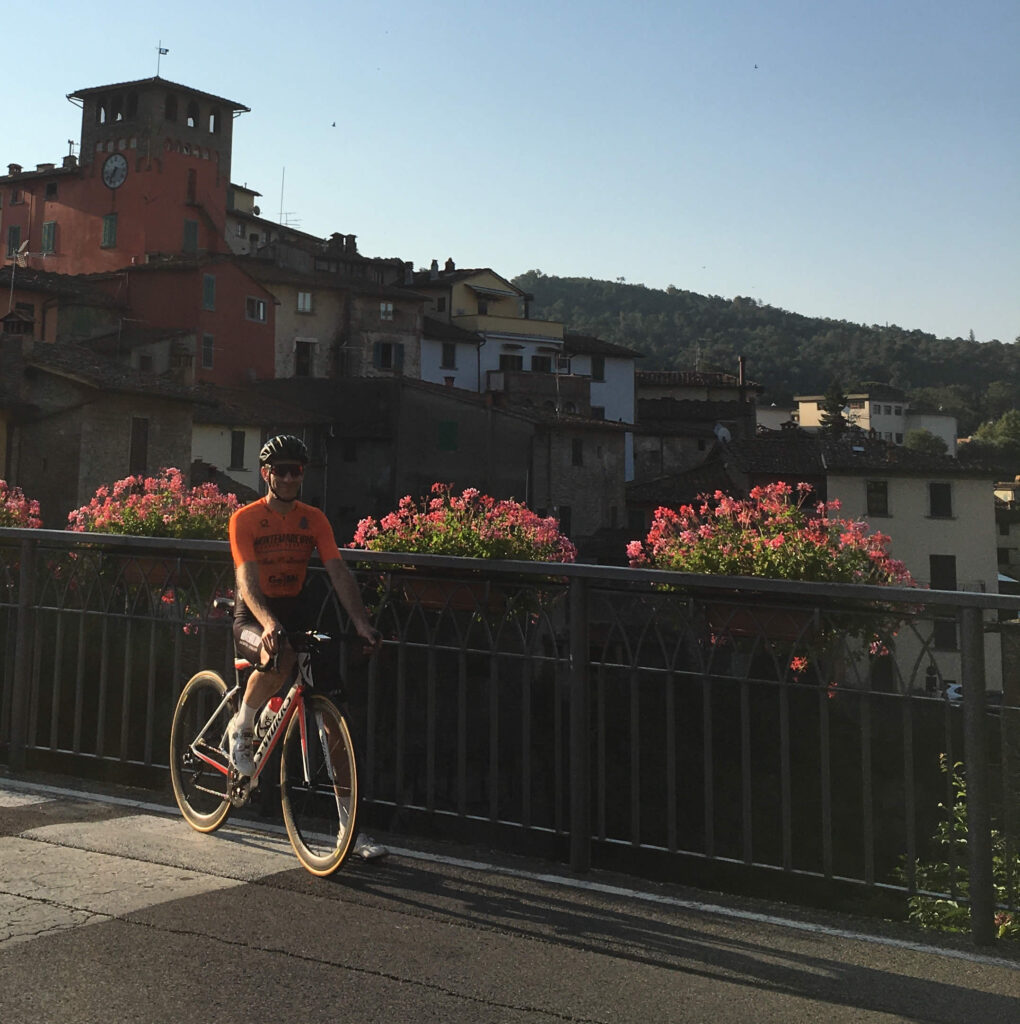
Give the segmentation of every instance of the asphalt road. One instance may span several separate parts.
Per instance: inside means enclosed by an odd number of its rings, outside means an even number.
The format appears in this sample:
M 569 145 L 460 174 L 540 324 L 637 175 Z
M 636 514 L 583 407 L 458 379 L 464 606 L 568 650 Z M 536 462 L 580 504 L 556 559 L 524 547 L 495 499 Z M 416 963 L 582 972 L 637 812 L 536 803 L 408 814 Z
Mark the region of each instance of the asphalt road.
M 331 880 L 317 880 L 300 869 L 283 835 L 231 823 L 212 837 L 197 834 L 152 795 L 70 793 L 0 776 L 0 1020 L 4 1024 L 82 1022 L 426 1022 L 773 1022 L 1020 1022 L 1020 956 L 927 942 L 895 926 L 868 935 L 861 923 L 733 900 L 714 904 L 710 895 L 601 875 L 552 875 L 550 865 L 521 860 L 482 864 L 443 850 L 399 846 L 382 862 L 348 864 Z

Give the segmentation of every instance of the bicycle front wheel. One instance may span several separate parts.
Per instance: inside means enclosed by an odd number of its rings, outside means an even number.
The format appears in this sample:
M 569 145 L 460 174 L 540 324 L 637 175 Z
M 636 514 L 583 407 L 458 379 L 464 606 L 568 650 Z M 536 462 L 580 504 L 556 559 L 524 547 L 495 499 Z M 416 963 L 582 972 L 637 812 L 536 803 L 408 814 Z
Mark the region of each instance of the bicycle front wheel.
M 283 740 L 280 775 L 281 801 L 285 825 L 294 851 L 304 867 L 316 876 L 326 876 L 338 869 L 353 846 L 356 833 L 357 791 L 357 773 L 354 749 L 346 720 L 333 703 L 321 695 L 313 694 L 305 697 L 304 711 L 292 717 Z M 305 725 L 304 734 L 301 727 L 302 713 Z
M 174 795 L 185 820 L 197 831 L 207 833 L 215 831 L 227 820 L 231 807 L 229 796 L 229 777 L 202 759 L 195 751 L 202 750 L 215 760 L 226 762 L 224 754 L 227 728 L 234 710 L 228 702 L 224 703 L 227 685 L 216 672 L 202 671 L 193 676 L 185 686 L 178 701 L 172 722 L 170 750 L 170 769 Z

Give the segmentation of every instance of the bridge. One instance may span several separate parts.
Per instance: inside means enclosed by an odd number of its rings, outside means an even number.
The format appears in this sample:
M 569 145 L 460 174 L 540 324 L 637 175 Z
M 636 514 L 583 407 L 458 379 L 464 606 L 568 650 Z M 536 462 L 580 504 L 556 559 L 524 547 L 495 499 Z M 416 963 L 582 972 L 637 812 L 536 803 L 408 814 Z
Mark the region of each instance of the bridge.
M 959 942 L 924 940 L 903 927 L 737 899 L 596 871 L 580 875 L 526 857 L 489 857 L 450 844 L 399 841 L 385 861 L 348 864 L 330 880 L 313 879 L 300 868 L 275 822 L 233 819 L 213 837 L 193 833 L 166 802 L 145 791 L 64 785 L 33 777 L 0 777 L 0 1018 L 6 1021 L 178 1022 L 191 1019 L 336 1021 L 588 1022 L 850 1022 L 923 1019 L 935 1023 L 1015 1020 L 1020 997 L 1020 956 L 987 955 Z
M 939 896 L 970 906 L 973 941 L 993 943 L 996 914 L 1017 912 L 1016 883 L 997 887 L 996 865 L 1015 854 L 1020 827 L 1020 699 L 1011 691 L 989 704 L 988 678 L 1015 683 L 1016 663 L 1003 672 L 1007 619 L 1016 617 L 1018 597 L 715 577 L 596 566 L 492 562 L 358 551 L 349 554 L 385 643 L 382 655 L 365 661 L 320 573 L 314 575 L 321 627 L 338 636 L 336 659 L 346 683 L 359 754 L 363 822 L 407 840 L 453 840 L 500 853 L 542 858 L 553 869 L 617 871 L 633 878 L 790 900 L 833 910 L 865 907 L 882 918 L 903 918 L 910 897 Z M 229 625 L 211 609 L 211 597 L 232 589 L 232 569 L 225 543 L 5 530 L 0 541 L 0 759 L 14 779 L 34 770 L 165 791 L 171 710 L 185 680 L 201 666 L 232 672 Z M 953 780 L 939 762 L 967 773 L 967 844 L 951 847 L 943 883 L 928 868 L 945 856 L 933 839 L 955 797 Z M 963 687 L 962 703 L 943 696 L 949 673 Z

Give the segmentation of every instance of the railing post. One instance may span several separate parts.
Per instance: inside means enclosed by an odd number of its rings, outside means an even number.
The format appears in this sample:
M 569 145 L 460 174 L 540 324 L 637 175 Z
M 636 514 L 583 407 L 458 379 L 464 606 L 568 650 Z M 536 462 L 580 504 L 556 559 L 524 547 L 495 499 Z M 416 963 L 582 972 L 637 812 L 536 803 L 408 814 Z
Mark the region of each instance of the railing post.
M 972 938 L 975 944 L 988 945 L 994 941 L 994 895 L 992 865 L 991 832 L 985 728 L 985 678 L 983 616 L 979 608 L 961 607 L 959 613 L 961 644 L 961 681 L 963 686 L 964 737 L 967 794 L 968 864 Z
M 570 818 L 570 866 L 575 872 L 588 872 L 591 862 L 591 795 L 589 717 L 589 656 L 588 590 L 586 579 L 574 576 L 569 583 L 569 697 Z
M 10 767 L 13 772 L 24 771 L 26 762 L 29 698 L 31 683 L 32 650 L 34 638 L 33 623 L 34 616 L 33 603 L 34 561 L 36 542 L 26 539 L 20 544 L 19 584 L 13 679 L 11 698 L 11 710 L 9 756 Z

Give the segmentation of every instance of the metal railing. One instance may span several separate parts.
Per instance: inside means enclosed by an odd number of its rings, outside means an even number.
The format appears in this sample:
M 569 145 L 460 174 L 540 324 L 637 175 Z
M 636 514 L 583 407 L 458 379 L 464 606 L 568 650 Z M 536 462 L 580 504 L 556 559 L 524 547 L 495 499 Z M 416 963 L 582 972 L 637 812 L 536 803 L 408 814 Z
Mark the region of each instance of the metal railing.
M 362 794 L 369 817 L 393 830 L 426 831 L 543 852 L 584 871 L 592 864 L 745 890 L 762 885 L 812 898 L 896 898 L 928 891 L 970 905 L 975 940 L 991 941 L 996 912 L 1017 910 L 1017 873 L 995 890 L 993 844 L 1015 863 L 1019 811 L 1020 711 L 1010 693 L 989 699 L 1004 670 L 994 616 L 1015 617 L 1020 598 L 704 576 L 594 566 L 496 562 L 350 551 L 347 555 L 385 642 L 382 654 L 366 660 L 320 569 L 310 577 L 321 629 L 334 633 L 360 751 Z M 211 610 L 211 597 L 233 590 L 227 544 L 5 529 L 0 535 L 0 755 L 14 772 L 33 767 L 165 785 L 170 717 L 183 683 L 202 666 L 233 673 L 229 622 Z M 942 853 L 932 839 L 954 796 L 950 775 L 939 766 L 966 766 L 969 843 Z M 948 856 L 947 884 L 936 893 L 920 865 Z M 944 696 L 949 680 L 962 684 L 962 702 Z

